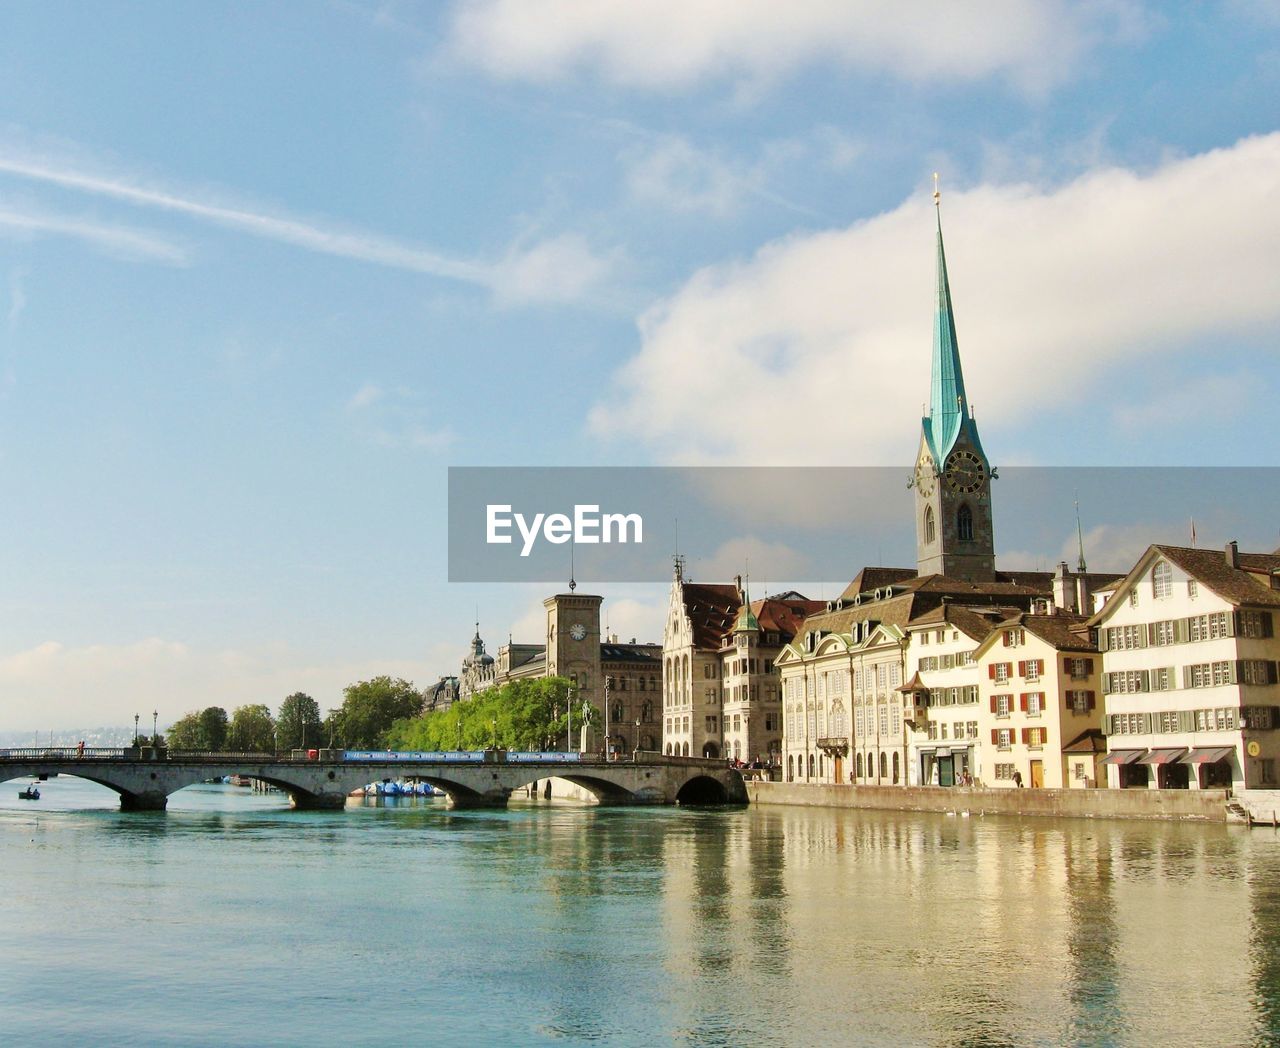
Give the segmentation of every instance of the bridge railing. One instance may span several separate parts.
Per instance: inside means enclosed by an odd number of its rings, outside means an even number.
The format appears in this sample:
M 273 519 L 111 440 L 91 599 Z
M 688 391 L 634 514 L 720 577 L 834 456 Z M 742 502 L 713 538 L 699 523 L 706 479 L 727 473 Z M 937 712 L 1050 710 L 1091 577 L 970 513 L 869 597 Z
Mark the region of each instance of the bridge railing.
M 35 747 L 0 748 L 0 759 L 20 759 L 43 758 L 63 759 L 117 757 L 124 756 L 133 751 L 122 747 L 85 747 L 82 752 L 77 746 L 65 747 Z

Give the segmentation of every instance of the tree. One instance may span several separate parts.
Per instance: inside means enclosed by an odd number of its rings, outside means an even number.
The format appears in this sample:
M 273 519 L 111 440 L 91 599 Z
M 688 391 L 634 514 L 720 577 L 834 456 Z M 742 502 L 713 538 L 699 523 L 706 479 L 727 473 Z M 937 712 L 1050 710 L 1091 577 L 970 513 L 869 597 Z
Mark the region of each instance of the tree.
M 287 697 L 281 704 L 277 721 L 278 743 L 283 751 L 311 746 L 319 746 L 323 740 L 320 710 L 316 701 L 305 693 L 297 692 Z
M 233 712 L 227 736 L 228 745 L 233 751 L 262 753 L 275 751 L 275 723 L 267 706 L 262 704 L 251 704 L 236 708 Z
M 219 707 L 208 707 L 203 710 L 189 712 L 168 728 L 168 740 L 170 748 L 177 750 L 216 751 L 223 749 L 227 741 L 228 719 L 226 711 Z
M 373 679 L 348 686 L 344 691 L 344 703 L 333 718 L 332 728 L 338 742 L 347 747 L 359 749 L 379 748 L 385 745 L 387 732 L 397 720 L 413 717 L 419 713 L 422 705 L 422 697 L 409 682 L 383 675 Z
M 583 724 L 583 706 L 568 679 L 560 676 L 508 682 L 453 704 L 449 709 L 395 722 L 387 733 L 387 744 L 394 748 L 426 750 L 481 749 L 494 744 L 514 750 L 561 749 L 566 745 L 569 725 L 568 706 L 573 703 L 572 720 L 575 732 Z M 588 704 L 585 716 L 588 724 L 599 720 L 599 712 Z M 576 749 L 576 738 L 570 746 Z
M 201 711 L 196 717 L 198 749 L 212 751 L 219 751 L 224 749 L 226 743 L 228 730 L 228 716 L 224 708 L 210 706 Z
M 193 711 L 186 714 L 167 729 L 170 748 L 178 750 L 197 750 L 203 748 L 200 743 L 200 733 L 198 721 L 199 714 Z

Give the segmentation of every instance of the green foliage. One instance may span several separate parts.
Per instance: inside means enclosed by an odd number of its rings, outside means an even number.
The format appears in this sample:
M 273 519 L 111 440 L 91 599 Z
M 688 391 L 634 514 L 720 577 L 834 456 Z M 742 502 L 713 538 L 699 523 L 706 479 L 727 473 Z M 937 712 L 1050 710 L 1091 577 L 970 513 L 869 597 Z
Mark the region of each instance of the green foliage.
M 373 679 L 348 686 L 344 691 L 345 698 L 342 707 L 329 718 L 326 728 L 335 745 L 359 749 L 382 748 L 386 743 L 387 732 L 397 720 L 412 718 L 420 712 L 423 698 L 410 682 L 385 676 L 380 676 Z
M 233 712 L 227 736 L 227 744 L 232 751 L 254 753 L 274 752 L 275 744 L 275 723 L 267 706 L 262 704 L 251 704 L 236 708 Z
M 566 744 L 570 718 L 567 711 L 572 683 L 563 676 L 513 681 L 453 704 L 449 709 L 395 722 L 387 734 L 387 747 L 396 749 L 427 750 L 482 749 L 493 745 L 514 750 L 562 750 Z M 573 738 L 571 748 L 578 749 L 578 734 L 583 721 L 583 704 L 574 698 L 572 715 Z M 586 720 L 598 724 L 600 716 L 596 708 L 588 706 Z
M 169 747 L 178 750 L 216 751 L 224 749 L 228 732 L 228 719 L 226 711 L 219 707 L 210 707 L 198 712 L 190 712 L 168 728 Z
M 278 743 L 283 753 L 296 748 L 318 747 L 325 741 L 319 707 L 316 701 L 305 693 L 297 692 L 287 697 L 281 704 L 277 721 Z

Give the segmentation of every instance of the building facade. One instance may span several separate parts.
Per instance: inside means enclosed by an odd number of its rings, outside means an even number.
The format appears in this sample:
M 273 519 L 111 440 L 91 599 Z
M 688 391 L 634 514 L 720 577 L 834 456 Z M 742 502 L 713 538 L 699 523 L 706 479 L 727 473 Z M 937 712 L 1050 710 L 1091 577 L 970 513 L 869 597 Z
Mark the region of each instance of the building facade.
M 1209 788 L 1276 789 L 1280 756 L 1280 687 L 1277 683 L 1277 660 L 1280 656 L 1274 620 L 1280 608 L 1280 555 L 1241 553 L 1233 542 L 1223 551 L 1152 545 L 1090 622 L 1099 633 L 1108 753 L 1104 762 L 1111 787 L 1193 789 Z

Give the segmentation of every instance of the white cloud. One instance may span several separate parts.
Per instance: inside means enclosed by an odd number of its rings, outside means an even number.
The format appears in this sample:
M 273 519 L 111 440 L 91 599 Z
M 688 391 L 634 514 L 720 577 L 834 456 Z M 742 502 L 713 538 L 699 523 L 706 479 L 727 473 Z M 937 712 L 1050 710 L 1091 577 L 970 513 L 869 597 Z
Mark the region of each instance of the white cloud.
M 0 207 L 0 230 L 23 236 L 42 234 L 68 237 L 86 242 L 113 256 L 133 260 L 155 261 L 171 264 L 185 264 L 187 255 L 181 248 L 156 234 L 117 225 L 104 224 L 90 219 L 56 215 L 26 207 L 20 209 L 11 205 Z
M 140 178 L 92 171 L 79 159 L 72 162 L 33 154 L 12 143 L 0 143 L 0 173 L 73 192 L 110 199 L 133 206 L 174 213 L 260 238 L 288 244 L 310 251 L 463 282 L 487 288 L 503 305 L 536 301 L 573 302 L 584 295 L 611 269 L 611 260 L 595 253 L 580 234 L 564 233 L 527 246 L 518 239 L 497 262 L 458 259 L 378 234 L 264 211 L 154 185 Z M 130 230 L 47 216 L 34 212 L 0 210 L 0 227 L 77 236 L 118 252 L 174 262 L 185 260 L 179 249 L 154 237 Z
M 761 579 L 805 578 L 810 577 L 812 566 L 807 556 L 783 543 L 768 542 L 752 536 L 743 536 L 730 539 L 720 544 L 714 552 L 705 557 L 691 557 L 688 565 L 690 574 L 694 579 L 723 580 L 750 573 Z
M 375 382 L 365 382 L 346 403 L 345 409 L 358 433 L 364 438 L 382 447 L 420 449 L 433 452 L 444 450 L 456 441 L 457 436 L 449 426 L 433 428 L 426 424 L 427 409 L 421 397 L 412 389 L 402 386 L 389 389 Z
M 1275 244 L 1280 238 L 1280 209 L 1264 205 L 1280 188 L 1280 134 L 1271 134 L 1198 156 L 1172 160 L 1148 173 L 1105 167 L 1050 191 L 1023 185 L 991 185 L 945 195 L 943 210 L 952 290 L 968 391 L 979 412 L 1009 425 L 1032 424 L 1067 398 L 1092 390 L 1111 366 L 1176 351 L 1206 337 L 1257 333 L 1280 320 Z M 766 245 L 748 260 L 706 268 L 640 318 L 641 350 L 616 376 L 614 388 L 590 413 L 595 432 L 619 439 L 642 439 L 670 461 L 766 464 L 901 463 L 918 434 L 910 421 L 928 393 L 934 275 L 933 216 L 923 191 L 897 209 L 841 230 L 792 237 Z
M 445 53 L 497 77 L 549 80 L 584 71 L 621 85 L 646 89 L 680 88 L 709 78 L 770 79 L 812 63 L 826 61 L 863 71 L 916 82 L 969 80 L 1002 74 L 1029 88 L 1040 88 L 1063 79 L 1099 37 L 1127 38 L 1142 28 L 1137 6 L 1129 2 L 1074 4 L 1053 0 L 1000 0 L 984 4 L 979 12 L 964 4 L 901 3 L 890 0 L 715 0 L 649 0 L 645 3 L 601 3 L 596 0 L 471 0 L 458 5 Z
M 494 267 L 489 281 L 499 303 L 509 305 L 530 302 L 570 302 L 580 300 L 609 274 L 613 263 L 609 258 L 596 254 L 580 234 L 567 233 L 554 236 L 529 244 L 517 243 L 510 248 L 503 260 Z
M 627 167 L 628 190 L 635 199 L 680 212 L 697 213 L 723 218 L 736 209 L 746 180 L 717 157 L 694 148 L 688 140 L 679 136 L 666 136 L 644 148 L 629 150 L 622 160 Z
M 0 656 L 0 715 L 10 730 L 130 723 L 134 712 L 159 710 L 161 728 L 191 710 L 215 704 L 229 710 L 249 702 L 264 702 L 274 711 L 284 697 L 300 689 L 316 698 L 323 710 L 340 705 L 344 686 L 382 673 L 411 680 L 419 687 L 435 681 L 446 655 L 456 654 L 454 646 L 433 650 L 428 661 L 403 659 L 352 661 L 315 659 L 281 644 L 250 650 L 211 650 L 157 637 L 126 644 L 97 644 L 74 648 L 52 640 L 28 650 Z

